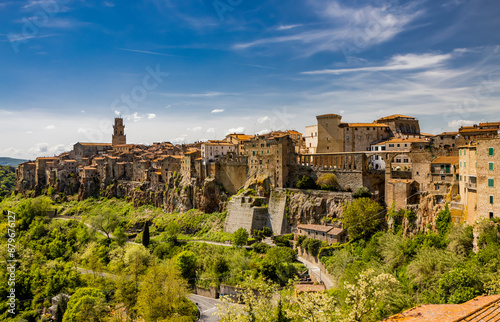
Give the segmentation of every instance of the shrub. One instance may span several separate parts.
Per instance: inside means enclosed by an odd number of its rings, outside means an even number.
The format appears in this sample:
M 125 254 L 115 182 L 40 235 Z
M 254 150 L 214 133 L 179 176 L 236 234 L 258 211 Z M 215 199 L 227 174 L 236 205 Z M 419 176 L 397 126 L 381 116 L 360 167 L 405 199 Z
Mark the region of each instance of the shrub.
M 316 185 L 319 186 L 321 190 L 327 190 L 331 191 L 338 190 L 339 187 L 336 175 L 332 173 L 325 173 L 327 174 L 323 174 L 316 180 Z
M 358 187 L 356 191 L 353 193 L 353 197 L 356 198 L 371 198 L 372 195 L 369 189 L 365 187 Z
M 234 232 L 233 237 L 233 244 L 236 246 L 240 247 L 247 244 L 248 239 L 249 235 L 246 229 L 242 228 L 240 228 Z
M 299 189 L 315 189 L 317 188 L 316 184 L 312 178 L 306 175 L 305 175 L 297 182 L 296 187 Z

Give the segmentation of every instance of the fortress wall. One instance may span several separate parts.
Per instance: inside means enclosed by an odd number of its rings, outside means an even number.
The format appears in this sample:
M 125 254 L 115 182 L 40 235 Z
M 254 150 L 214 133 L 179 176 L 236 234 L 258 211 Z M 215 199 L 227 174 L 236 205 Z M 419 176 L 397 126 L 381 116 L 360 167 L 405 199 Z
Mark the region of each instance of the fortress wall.
M 287 198 L 286 193 L 272 192 L 270 197 L 268 210 L 269 214 L 269 225 L 274 234 L 284 234 L 290 232 L 290 230 L 286 216 L 286 210 Z
M 236 194 L 238 190 L 243 187 L 247 178 L 247 164 L 237 163 L 223 163 L 217 166 L 217 171 L 215 171 L 216 176 L 216 180 L 220 182 L 224 187 L 226 191 L 230 194 Z

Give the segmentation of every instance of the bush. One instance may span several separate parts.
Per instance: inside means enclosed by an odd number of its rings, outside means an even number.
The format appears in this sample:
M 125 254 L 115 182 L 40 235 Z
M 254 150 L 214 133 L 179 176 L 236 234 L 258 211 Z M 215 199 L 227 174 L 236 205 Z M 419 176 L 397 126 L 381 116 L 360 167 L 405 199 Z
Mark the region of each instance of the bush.
M 358 187 L 356 191 L 353 193 L 353 197 L 356 198 L 371 198 L 372 195 L 369 189 L 365 187 Z
M 239 228 L 238 230 L 234 232 L 233 237 L 233 244 L 236 246 L 240 247 L 247 244 L 248 239 L 249 235 L 246 229 L 242 228 Z
M 445 209 L 440 212 L 439 213 L 436 219 L 436 228 L 441 236 L 444 236 L 448 231 L 450 227 L 451 219 L 451 213 L 449 209 L 448 203 L 446 203 Z
M 296 187 L 299 189 L 315 189 L 317 188 L 316 184 L 312 178 L 306 175 L 305 175 L 297 182 Z
M 326 190 L 331 191 L 338 190 L 339 186 L 336 175 L 332 173 L 325 173 L 327 174 L 323 174 L 316 180 L 316 185 L 320 187 L 321 190 Z

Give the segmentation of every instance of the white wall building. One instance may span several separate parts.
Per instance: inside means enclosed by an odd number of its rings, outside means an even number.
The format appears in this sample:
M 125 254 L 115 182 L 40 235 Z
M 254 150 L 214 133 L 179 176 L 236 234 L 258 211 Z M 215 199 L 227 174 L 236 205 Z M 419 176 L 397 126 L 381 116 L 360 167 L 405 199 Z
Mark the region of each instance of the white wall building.
M 223 142 L 209 142 L 201 144 L 201 155 L 204 164 L 214 161 L 218 157 L 226 155 L 230 152 L 237 153 L 237 145 L 229 143 Z

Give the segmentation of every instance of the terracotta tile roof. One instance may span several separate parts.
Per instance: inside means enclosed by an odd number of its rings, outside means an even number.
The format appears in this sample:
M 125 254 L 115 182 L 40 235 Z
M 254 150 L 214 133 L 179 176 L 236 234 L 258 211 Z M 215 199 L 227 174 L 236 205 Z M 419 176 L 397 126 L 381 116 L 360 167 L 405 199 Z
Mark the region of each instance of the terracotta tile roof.
M 322 225 L 306 224 L 301 224 L 297 226 L 297 228 L 302 229 L 311 230 L 328 233 L 333 230 L 334 230 L 332 233 L 337 235 L 344 230 L 342 229 L 331 226 Z
M 464 133 L 481 132 L 495 132 L 495 133 L 499 130 L 497 129 L 486 129 L 473 128 L 469 129 L 460 129 L 460 133 Z
M 382 321 L 391 322 L 401 321 L 408 322 L 421 322 L 428 321 L 451 322 L 467 321 L 468 322 L 491 321 L 500 321 L 500 295 L 494 295 L 490 296 L 480 296 L 462 304 L 423 305 L 411 309 L 388 318 Z
M 433 137 L 436 135 L 428 133 L 421 132 L 419 133 L 421 136 L 428 137 Z
M 441 156 L 443 157 L 438 157 L 430 163 L 435 164 L 455 164 L 459 163 L 459 157 L 457 156 Z
M 426 139 L 422 138 L 403 138 L 405 139 L 398 138 L 394 138 L 381 143 L 427 143 L 430 142 Z
M 295 290 L 298 292 L 321 292 L 326 290 L 325 286 L 322 284 L 296 284 L 295 286 Z
M 319 115 L 315 117 L 318 118 L 324 118 L 333 117 L 337 117 L 341 118 L 341 116 L 337 114 L 322 114 L 324 115 Z
M 459 134 L 459 132 L 445 132 L 441 133 L 434 136 L 455 136 Z
M 218 143 L 213 142 L 209 142 L 207 143 L 203 143 L 203 145 L 208 146 L 234 146 L 234 144 L 226 142 L 216 142 Z
M 37 160 L 55 160 L 58 158 L 56 157 L 38 157 Z
M 378 121 L 389 120 L 391 120 L 399 118 L 416 119 L 413 117 L 397 114 L 396 114 L 388 116 L 384 117 L 383 117 L 377 120 Z
M 112 146 L 112 144 L 110 143 L 85 143 L 79 142 L 76 144 L 80 144 L 84 146 Z
M 349 127 L 388 127 L 388 125 L 379 123 L 342 123 L 345 124 Z

